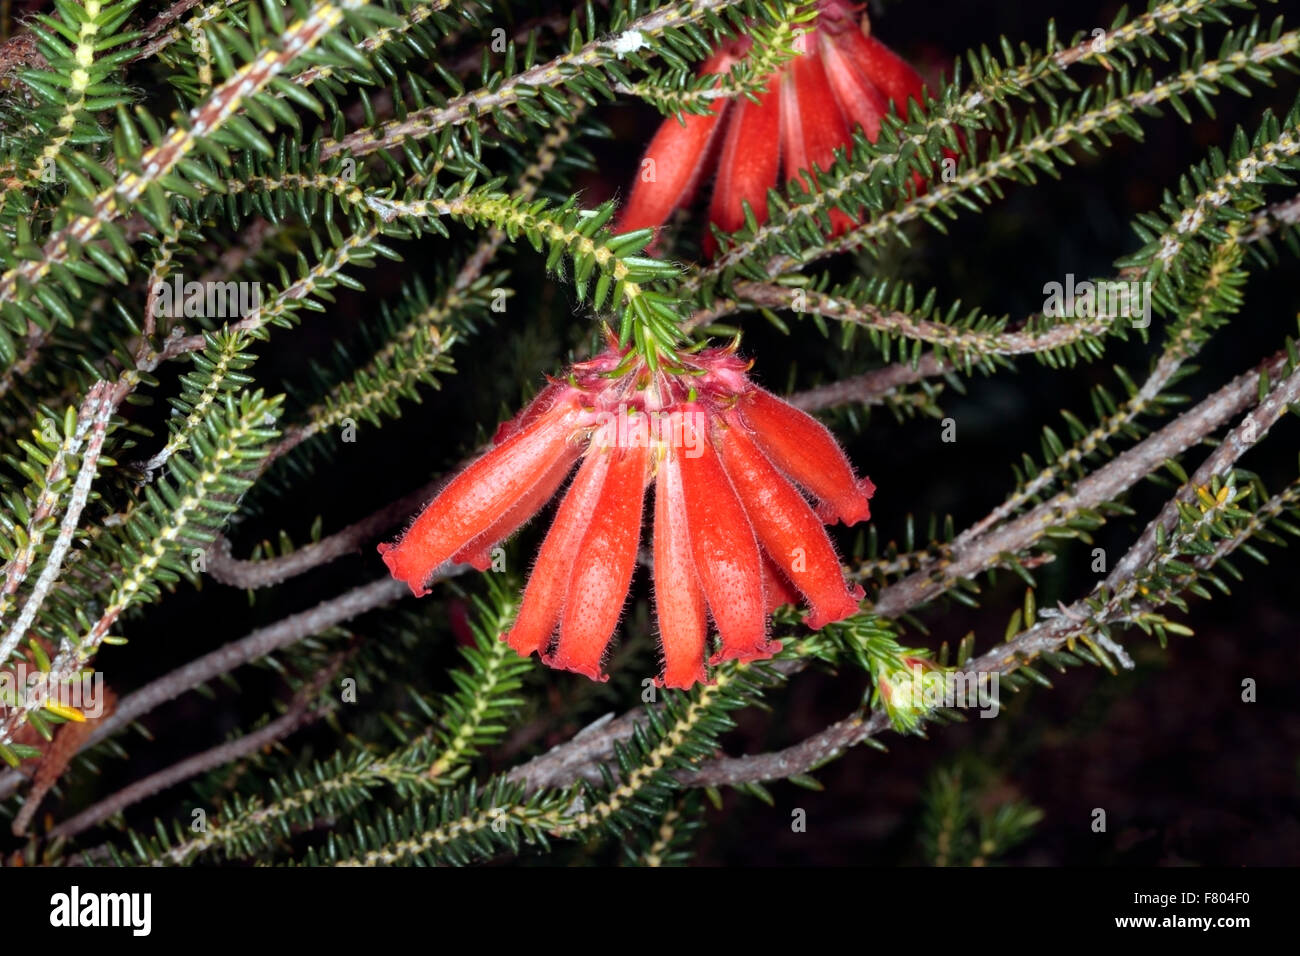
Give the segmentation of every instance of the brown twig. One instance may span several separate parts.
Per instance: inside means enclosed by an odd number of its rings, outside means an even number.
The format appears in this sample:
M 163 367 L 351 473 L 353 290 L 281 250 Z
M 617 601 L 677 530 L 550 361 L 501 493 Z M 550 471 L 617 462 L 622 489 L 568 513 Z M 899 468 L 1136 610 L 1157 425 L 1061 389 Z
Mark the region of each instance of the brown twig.
M 103 722 L 85 743 L 85 747 L 93 747 L 163 704 L 245 664 L 264 657 L 370 611 L 397 602 L 410 592 L 406 585 L 391 578 L 384 578 L 353 589 L 304 611 L 254 630 L 244 637 L 225 645 L 174 670 L 121 699 L 115 712 Z M 17 770 L 0 774 L 0 800 L 13 791 L 23 778 Z M 459 569 L 449 569 L 441 577 L 449 577 L 459 573 Z
M 42 69 L 48 67 L 48 63 L 38 49 L 36 37 L 27 30 L 10 38 L 0 45 L 0 80 L 14 71 L 28 67 Z
M 134 783 L 103 799 L 53 828 L 49 835 L 51 839 L 70 838 L 112 817 L 139 802 L 195 776 L 257 752 L 331 712 L 336 705 L 333 701 L 311 706 L 313 700 L 334 678 L 347 658 L 354 654 L 355 648 L 337 654 L 297 691 L 283 715 L 260 729 L 190 757 Z
M 291 734 L 302 727 L 319 719 L 335 708 L 333 704 L 309 708 L 297 699 L 286 713 L 258 730 L 190 757 L 134 783 L 120 790 L 61 823 L 50 831 L 50 839 L 70 838 L 122 812 L 129 807 L 160 792 L 201 774 L 249 755 Z
M 350 553 L 358 551 L 363 544 L 372 541 L 397 524 L 405 520 L 430 500 L 451 477 L 444 475 L 405 496 L 387 504 L 370 515 L 317 542 L 277 558 L 258 560 L 240 560 L 232 557 L 230 542 L 222 536 L 209 548 L 207 556 L 207 571 L 214 580 L 233 587 L 256 589 L 275 585 Z
M 961 329 L 941 322 L 919 319 L 905 312 L 861 304 L 813 290 L 767 282 L 743 281 L 733 285 L 738 303 L 762 308 L 779 309 L 824 316 L 846 324 L 856 325 L 951 349 L 964 355 L 1024 355 L 1059 349 L 1088 336 L 1097 337 L 1105 334 L 1119 317 L 1102 315 L 1082 321 L 1056 324 L 1042 331 L 1034 331 L 1026 321 L 1019 329 L 1008 331 L 976 331 Z M 689 328 L 697 320 L 693 315 L 686 324 Z
M 856 376 L 813 388 L 790 396 L 787 400 L 797 407 L 810 412 L 847 404 L 875 405 L 883 403 L 886 396 L 901 387 L 952 372 L 953 366 L 932 353 L 926 353 L 915 363 L 897 363 Z
M 139 62 L 150 58 L 180 39 L 180 33 L 167 29 L 183 15 L 200 4 L 203 0 L 178 0 L 178 2 L 162 13 L 147 25 L 141 39 L 147 40 L 132 62 Z M 235 0 L 226 0 L 226 7 L 232 6 Z

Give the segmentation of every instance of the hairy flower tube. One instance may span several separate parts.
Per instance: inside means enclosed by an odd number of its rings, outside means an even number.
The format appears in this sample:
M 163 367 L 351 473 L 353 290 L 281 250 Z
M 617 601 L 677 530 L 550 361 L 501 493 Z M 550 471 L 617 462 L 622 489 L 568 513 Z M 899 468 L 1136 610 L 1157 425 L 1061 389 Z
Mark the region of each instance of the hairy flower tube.
M 756 103 L 743 98 L 717 98 L 710 113 L 665 119 L 646 151 L 637 178 L 614 230 L 620 232 L 661 226 L 676 209 L 689 205 L 708 168 L 717 165 L 708 221 L 729 234 L 745 224 L 744 202 L 748 202 L 758 224 L 768 219 L 767 191 L 776 186 L 783 170 L 786 182 L 801 176 L 810 188 L 815 185 L 808 172 L 814 165 L 824 170 L 832 165 L 836 148 L 851 147 L 853 129 L 859 126 L 869 141 L 875 142 L 892 103 L 900 116 L 907 116 L 909 100 L 923 101 L 923 81 L 916 71 L 871 34 L 868 18 L 858 16 L 863 6 L 840 0 L 820 0 L 816 20 L 793 43 L 799 53 L 769 78 Z M 730 41 L 701 66 L 701 75 L 725 74 L 744 57 L 752 42 L 744 37 Z M 831 226 L 836 236 L 856 224 L 852 218 L 839 210 L 831 211 Z M 705 236 L 705 255 L 714 254 L 712 233 Z
M 864 591 L 846 581 L 823 522 L 857 523 L 870 517 L 871 481 L 858 478 L 830 432 L 816 420 L 756 385 L 747 376 L 749 365 L 728 349 L 708 349 L 652 371 L 636 354 L 611 347 L 595 359 L 575 365 L 564 379 L 553 381 L 514 419 L 498 428 L 493 448 L 463 470 L 431 501 L 397 542 L 378 546 L 390 571 L 420 597 L 437 571 L 450 561 L 487 569 L 491 551 L 539 511 L 573 473 L 535 561 L 516 620 L 505 639 L 523 656 L 537 651 L 545 663 L 604 681 L 603 663 L 636 570 L 646 491 L 653 484 L 653 577 L 662 664 L 659 685 L 684 689 L 707 679 L 705 664 L 768 658 L 781 649 L 768 633 L 768 617 L 776 607 L 800 601 L 808 606 L 807 624 L 814 629 L 855 614 Z

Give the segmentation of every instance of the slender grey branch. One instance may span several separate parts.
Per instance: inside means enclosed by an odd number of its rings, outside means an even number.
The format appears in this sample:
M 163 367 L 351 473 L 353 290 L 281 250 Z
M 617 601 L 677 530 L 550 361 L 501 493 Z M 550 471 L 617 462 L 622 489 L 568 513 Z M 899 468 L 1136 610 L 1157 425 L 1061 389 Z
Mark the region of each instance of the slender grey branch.
M 333 704 L 310 708 L 297 702 L 286 713 L 258 730 L 190 757 L 134 783 L 120 790 L 53 828 L 49 835 L 52 839 L 73 837 L 122 812 L 129 807 L 158 793 L 194 777 L 249 755 L 289 735 L 333 710 Z
M 971 577 L 1001 562 L 1003 555 L 1013 555 L 1038 541 L 1048 527 L 1057 526 L 1081 510 L 1091 509 L 1122 494 L 1166 461 L 1180 454 L 1255 402 L 1259 372 L 1267 370 L 1274 378 L 1286 363 L 1286 353 L 1279 353 L 1258 369 L 1241 375 L 1159 430 L 1076 483 L 1019 517 L 996 528 L 946 556 L 942 569 L 926 567 L 881 590 L 873 609 L 884 617 L 896 617 L 940 595 L 957 579 Z
M 338 653 L 296 692 L 285 713 L 258 730 L 195 755 L 126 787 L 56 826 L 50 833 L 51 838 L 70 838 L 123 811 L 130 806 L 188 779 L 253 753 L 283 738 L 332 711 L 336 705 L 331 700 L 312 707 L 311 702 L 335 677 L 346 659 L 356 652 L 354 648 Z
M 785 779 L 793 775 L 806 773 L 835 758 L 852 747 L 891 728 L 889 718 L 882 709 L 867 713 L 857 712 L 790 747 L 771 752 L 746 756 L 716 758 L 690 770 L 676 772 L 675 778 L 685 786 L 718 786 Z
M 614 744 L 629 739 L 638 725 L 644 721 L 644 710 L 637 709 L 629 711 L 614 719 L 589 728 L 572 738 L 512 769 L 507 775 L 508 781 L 524 784 L 529 793 L 542 789 L 562 787 L 578 779 L 599 784 L 601 780 L 600 765 L 614 758 Z
M 566 69 L 592 67 L 619 56 L 620 36 L 609 36 L 591 41 L 576 51 L 564 53 L 552 60 L 540 63 L 496 85 L 467 92 L 442 104 L 412 111 L 400 119 L 383 124 L 374 136 L 374 130 L 363 136 L 355 132 L 337 140 L 325 139 L 320 148 L 320 160 L 326 161 L 345 152 L 357 158 L 379 150 L 395 147 L 409 139 L 427 137 L 448 126 L 461 125 L 487 113 L 515 104 L 528 95 L 528 89 L 556 86 L 556 76 Z M 698 21 L 737 2 L 737 0 L 695 0 L 684 9 L 665 6 L 627 23 L 624 30 L 653 36 L 670 27 Z
M 1186 485 L 1166 503 L 1159 515 L 1148 526 L 1136 544 L 1113 569 L 1108 579 L 1112 586 L 1134 575 L 1155 556 L 1159 536 L 1170 531 L 1178 522 L 1179 504 L 1189 502 L 1196 497 L 1197 489 L 1207 486 L 1214 477 L 1222 477 L 1247 450 L 1264 437 L 1275 423 L 1300 396 L 1300 370 L 1296 370 L 1283 380 L 1273 386 L 1263 400 L 1241 423 L 1231 430 L 1215 450 L 1198 468 Z M 1247 376 L 1252 387 L 1257 387 L 1258 375 Z
M 317 542 L 280 557 L 260 560 L 239 560 L 231 556 L 230 542 L 221 535 L 207 551 L 207 572 L 216 581 L 234 587 L 253 589 L 275 585 L 350 553 L 358 551 L 363 544 L 376 538 L 411 515 L 429 501 L 448 479 L 448 475 L 440 478 L 386 505 L 370 515 Z
M 42 571 L 16 619 L 0 644 L 0 662 L 5 662 L 23 638 L 56 581 L 72 543 L 83 511 L 88 501 L 107 431 L 107 425 L 117 405 L 109 401 L 109 383 L 100 380 L 92 386 L 82 407 L 82 413 L 89 426 L 89 437 L 58 533 Z
M 1242 234 L 1241 241 L 1245 243 L 1255 242 L 1270 235 L 1279 229 L 1300 224 L 1300 194 L 1296 197 L 1268 206 L 1254 214 L 1251 220 L 1251 228 Z
M 374 609 L 396 602 L 410 592 L 405 584 L 390 578 L 383 578 L 258 629 L 163 676 L 121 699 L 115 712 L 103 720 L 82 749 L 96 745 L 164 703 L 242 665 L 261 658 Z M 12 793 L 23 779 L 21 772 L 14 770 L 0 774 L 0 799 Z M 450 569 L 443 576 L 458 574 L 457 569 Z
M 1064 465 L 1080 463 L 1099 443 L 1139 417 L 1168 385 L 1190 354 L 1181 339 L 1176 339 L 1168 344 L 1142 386 L 1112 415 L 1080 444 L 1071 449 L 1051 466 L 1045 468 L 983 518 L 963 531 L 951 544 L 956 548 L 962 547 L 983 534 L 1060 480 Z
M 1040 331 L 1032 329 L 1027 322 L 1012 330 L 972 330 L 918 317 L 905 312 L 835 297 L 816 290 L 792 287 L 773 282 L 743 281 L 734 284 L 734 291 L 741 304 L 823 316 L 848 324 L 855 325 L 946 348 L 962 355 L 978 356 L 1001 355 L 1007 356 L 1031 354 L 1058 349 L 1084 338 L 1103 336 L 1120 316 L 1104 315 L 1055 324 Z
M 572 738 L 512 769 L 506 776 L 509 781 L 524 784 L 529 793 L 540 789 L 562 787 L 580 778 L 597 785 L 603 781 L 599 766 L 613 759 L 615 744 L 630 738 L 635 729 L 645 718 L 646 710 L 640 708 L 626 712 L 615 719 L 602 719 L 584 729 Z M 804 669 L 811 662 L 795 658 L 772 662 L 769 667 L 786 677 Z
M 915 364 L 902 362 L 883 367 L 860 375 L 823 385 L 789 396 L 787 400 L 797 407 L 810 412 L 847 404 L 879 405 L 884 403 L 886 396 L 901 387 L 951 372 L 955 368 L 932 353 L 925 353 Z
M 36 501 L 26 526 L 27 545 L 12 557 L 5 566 L 4 581 L 0 588 L 0 620 L 9 606 L 9 601 L 26 579 L 36 552 L 38 542 L 43 540 L 42 528 L 58 507 L 61 497 L 52 489 L 66 477 L 68 458 L 80 451 L 90 427 L 97 400 L 89 395 L 82 402 L 72 434 L 65 436 L 58 451 L 53 455 L 44 475 L 42 492 Z M 7 660 L 7 654 L 0 654 L 0 662 Z

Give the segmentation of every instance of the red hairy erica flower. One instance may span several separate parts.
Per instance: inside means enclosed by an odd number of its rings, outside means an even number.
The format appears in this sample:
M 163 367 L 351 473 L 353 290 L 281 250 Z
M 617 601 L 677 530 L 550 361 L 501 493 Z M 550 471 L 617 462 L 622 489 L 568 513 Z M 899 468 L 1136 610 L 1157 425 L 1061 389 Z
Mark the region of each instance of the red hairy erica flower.
M 767 191 L 776 186 L 782 168 L 787 181 L 802 175 L 809 186 L 814 184 L 806 170 L 830 168 L 836 148 L 851 146 L 852 129 L 859 126 L 869 141 L 874 142 L 891 104 L 905 118 L 910 98 L 922 103 L 923 80 L 916 71 L 871 34 L 868 19 L 858 16 L 863 6 L 842 0 L 820 0 L 816 21 L 794 41 L 799 54 L 768 78 L 766 90 L 755 103 L 743 98 L 715 100 L 710 114 L 665 119 L 645 153 L 640 173 L 614 230 L 620 232 L 661 226 L 674 210 L 689 204 L 710 162 L 716 159 L 717 173 L 708 220 L 725 232 L 734 232 L 744 225 L 743 200 L 748 202 L 759 224 L 767 220 Z M 701 66 L 701 75 L 725 74 L 744 57 L 752 42 L 744 37 L 731 41 Z M 833 233 L 838 235 L 856 223 L 837 209 L 831 213 Z M 714 253 L 712 234 L 705 236 L 705 254 Z
M 653 547 L 655 596 L 663 668 L 658 683 L 684 689 L 706 679 L 705 662 L 765 659 L 781 649 L 768 635 L 767 616 L 784 603 L 806 602 L 813 629 L 855 614 L 864 591 L 846 581 L 822 521 L 852 524 L 870 517 L 871 480 L 858 478 L 830 432 L 816 420 L 749 381 L 747 364 L 727 348 L 677 358 L 678 367 L 653 371 L 637 355 L 613 347 L 546 387 L 516 418 L 499 427 L 492 449 L 461 472 L 421 513 L 397 543 L 378 546 L 389 569 L 419 597 L 436 571 L 448 561 L 487 569 L 491 551 L 543 507 L 578 465 L 537 557 L 517 618 L 506 639 L 523 656 L 537 651 L 547 664 L 603 680 L 602 663 L 627 597 L 637 558 L 646 488 L 654 485 Z M 709 618 L 718 634 L 713 654 L 709 653 Z

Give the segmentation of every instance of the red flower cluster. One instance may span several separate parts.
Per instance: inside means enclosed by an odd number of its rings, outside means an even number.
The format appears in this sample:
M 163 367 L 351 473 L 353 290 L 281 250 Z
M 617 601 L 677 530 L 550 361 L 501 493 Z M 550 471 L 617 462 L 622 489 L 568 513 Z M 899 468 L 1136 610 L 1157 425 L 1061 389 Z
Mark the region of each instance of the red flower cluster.
M 550 384 L 520 415 L 497 430 L 493 449 L 466 468 L 428 505 L 397 543 L 378 546 L 391 572 L 420 597 L 433 573 L 448 560 L 487 569 L 491 551 L 546 505 L 581 459 L 537 557 L 516 622 L 505 639 L 524 656 L 538 650 L 547 664 L 603 680 L 602 662 L 624 605 L 637 559 L 645 488 L 654 482 L 653 552 L 655 594 L 663 663 L 660 685 L 685 689 L 706 678 L 704 661 L 765 659 L 781 649 L 767 634 L 767 616 L 777 607 L 803 598 L 809 606 L 808 624 L 814 629 L 856 613 L 863 591 L 847 583 L 822 521 L 853 524 L 869 517 L 870 479 L 858 479 L 829 431 L 811 417 L 753 384 L 746 375 L 749 366 L 726 348 L 682 357 L 678 369 L 653 372 L 636 356 L 613 348 Z M 709 617 L 719 634 L 715 653 L 707 655 Z M 795 485 L 816 500 L 816 512 Z
M 662 225 L 673 211 L 690 203 L 706 166 L 716 160 L 718 170 L 708 218 L 724 232 L 734 232 L 744 224 L 743 200 L 748 201 L 759 223 L 767 220 L 767 191 L 776 186 L 782 165 L 787 182 L 816 165 L 823 170 L 832 166 L 834 149 L 851 145 L 851 130 L 859 125 L 869 141 L 875 142 L 891 103 L 905 117 L 909 98 L 922 102 L 923 81 L 917 72 L 872 35 L 867 18 L 857 19 L 862 6 L 839 0 L 820 0 L 817 19 L 794 43 L 799 53 L 770 78 L 758 101 L 717 99 L 710 115 L 687 115 L 684 124 L 674 117 L 664 121 L 646 152 L 639 175 L 614 231 L 623 232 Z M 701 75 L 725 74 L 745 55 L 752 41 L 744 37 L 731 42 L 702 65 Z M 837 209 L 830 214 L 836 236 L 856 223 Z M 705 236 L 705 255 L 714 253 L 712 234 Z

